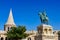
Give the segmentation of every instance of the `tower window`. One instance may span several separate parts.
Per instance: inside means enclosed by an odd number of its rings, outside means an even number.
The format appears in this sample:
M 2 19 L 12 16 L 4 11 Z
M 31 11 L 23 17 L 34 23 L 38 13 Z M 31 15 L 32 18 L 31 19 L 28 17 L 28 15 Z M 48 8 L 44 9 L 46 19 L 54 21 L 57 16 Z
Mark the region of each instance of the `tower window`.
M 9 28 L 8 26 L 8 30 L 9 32 Z

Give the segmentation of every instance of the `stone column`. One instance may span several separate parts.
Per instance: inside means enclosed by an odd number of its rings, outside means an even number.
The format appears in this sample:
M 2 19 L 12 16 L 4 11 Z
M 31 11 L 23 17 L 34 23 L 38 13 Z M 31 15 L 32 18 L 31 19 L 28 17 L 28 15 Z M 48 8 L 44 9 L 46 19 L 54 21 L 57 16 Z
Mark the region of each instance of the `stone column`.
M 5 37 L 2 39 L 5 40 Z

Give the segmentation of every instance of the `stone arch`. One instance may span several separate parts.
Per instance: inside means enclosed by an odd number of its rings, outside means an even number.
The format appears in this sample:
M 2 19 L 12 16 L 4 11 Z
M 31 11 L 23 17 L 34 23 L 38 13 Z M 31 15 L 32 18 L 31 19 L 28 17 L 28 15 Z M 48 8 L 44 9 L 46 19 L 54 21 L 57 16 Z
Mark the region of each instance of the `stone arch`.
M 7 37 L 5 37 L 5 40 L 7 40 Z
M 11 40 L 9 37 L 8 40 Z
M 1 37 L 1 40 L 5 39 L 2 37 Z
M 32 40 L 30 36 L 28 39 L 28 40 Z

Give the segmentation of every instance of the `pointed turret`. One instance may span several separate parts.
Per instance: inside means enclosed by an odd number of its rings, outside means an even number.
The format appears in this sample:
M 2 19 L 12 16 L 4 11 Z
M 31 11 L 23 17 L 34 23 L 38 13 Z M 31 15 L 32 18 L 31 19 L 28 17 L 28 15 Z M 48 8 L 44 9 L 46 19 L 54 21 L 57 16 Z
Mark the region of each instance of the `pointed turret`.
M 10 11 L 8 19 L 5 25 L 4 30 L 7 31 L 12 27 L 14 26 L 15 28 L 15 25 L 12 13 L 12 9 L 10 9 Z
M 10 9 L 10 13 L 6 24 L 5 25 L 11 24 L 9 25 L 15 25 L 12 13 L 12 9 Z

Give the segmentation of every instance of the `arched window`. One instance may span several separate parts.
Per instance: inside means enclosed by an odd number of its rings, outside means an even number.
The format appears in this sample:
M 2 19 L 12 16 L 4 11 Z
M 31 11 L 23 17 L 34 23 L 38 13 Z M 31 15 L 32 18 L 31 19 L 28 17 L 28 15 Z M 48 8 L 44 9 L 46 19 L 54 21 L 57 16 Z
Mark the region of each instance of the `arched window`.
M 11 40 L 9 37 L 8 40 Z
M 30 36 L 28 39 L 29 40 L 31 40 Z
M 1 40 L 3 40 L 3 37 L 1 37 Z
M 8 30 L 9 32 L 9 28 L 8 26 Z
M 44 29 L 44 30 L 47 35 L 47 29 Z
M 4 39 L 7 40 L 7 37 Z
M 52 33 L 52 29 L 49 29 L 49 32 Z

